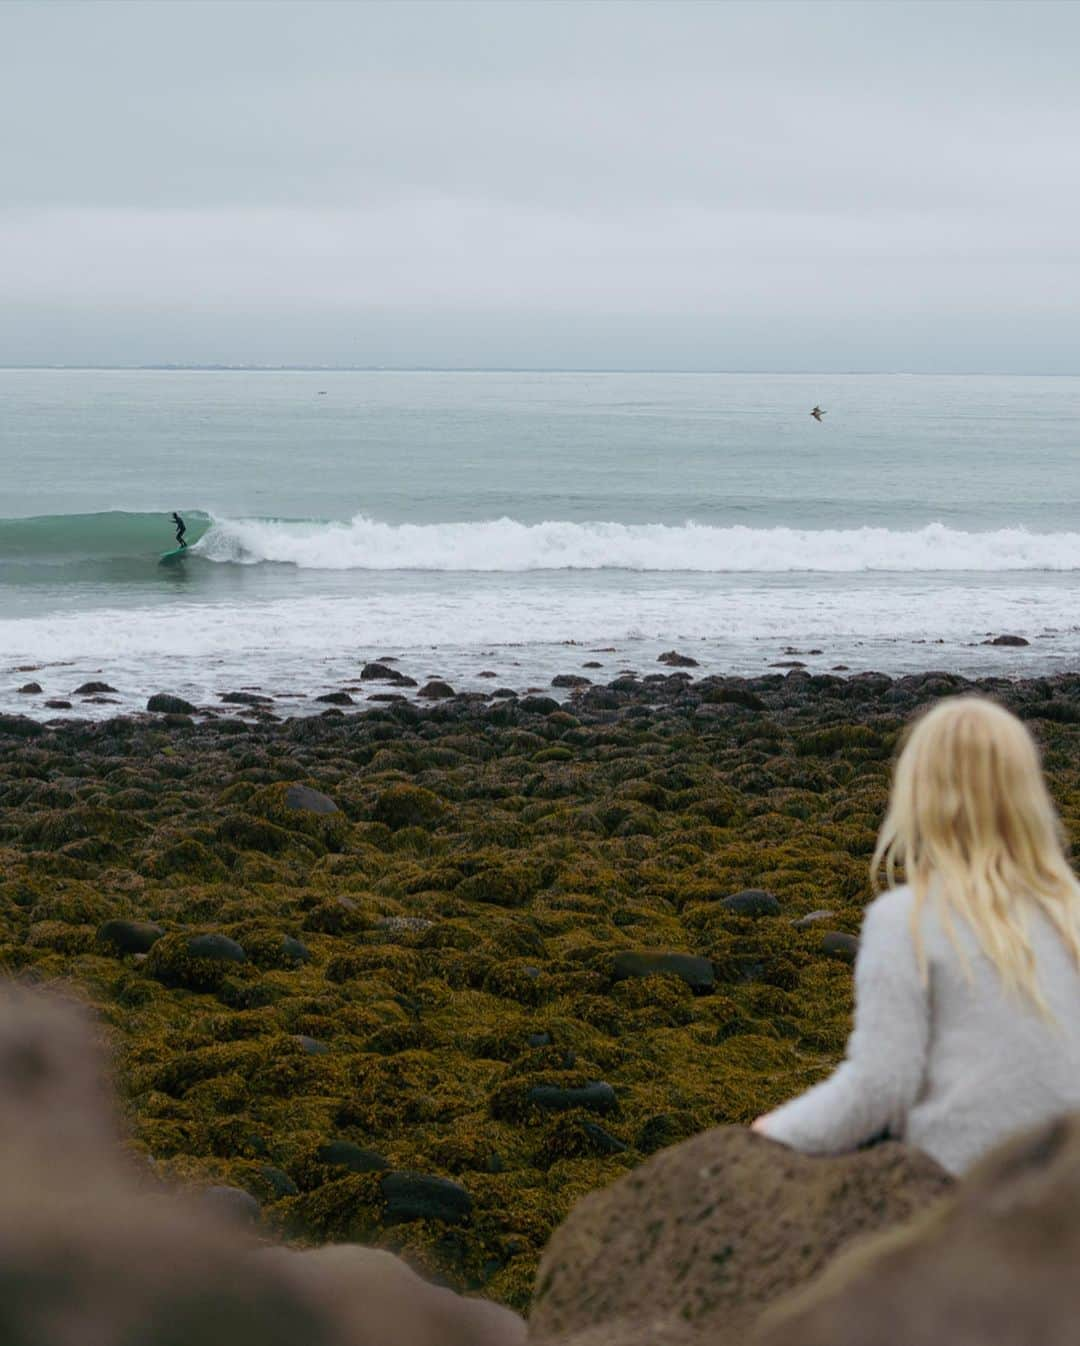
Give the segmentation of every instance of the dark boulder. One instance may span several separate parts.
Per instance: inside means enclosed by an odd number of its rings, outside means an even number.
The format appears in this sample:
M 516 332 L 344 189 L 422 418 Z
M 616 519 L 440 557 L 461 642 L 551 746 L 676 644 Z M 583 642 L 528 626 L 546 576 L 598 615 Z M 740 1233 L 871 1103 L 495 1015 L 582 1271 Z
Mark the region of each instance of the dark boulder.
M 385 1158 L 376 1152 L 359 1146 L 349 1140 L 334 1140 L 323 1145 L 315 1152 L 318 1162 L 329 1167 L 341 1167 L 355 1173 L 362 1173 L 386 1170 L 389 1166 Z
M 360 679 L 364 681 L 371 680 L 395 681 L 401 676 L 397 671 L 382 663 L 372 662 L 364 665 L 360 674 Z
M 423 699 L 445 699 L 455 696 L 454 690 L 447 682 L 437 679 L 432 679 L 423 686 L 416 695 Z
M 44 726 L 38 722 L 27 717 L 0 713 L 0 733 L 22 738 L 39 737 L 47 732 Z
M 294 1034 L 292 1038 L 306 1055 L 324 1055 L 329 1053 L 330 1049 L 326 1043 L 304 1034 Z
M 581 675 L 565 674 L 558 674 L 552 680 L 552 686 L 558 688 L 575 688 L 589 686 L 591 685 L 591 680 Z
M 859 942 L 857 937 L 847 932 L 829 931 L 822 935 L 820 943 L 820 951 L 827 956 L 838 960 L 853 963 L 858 952 Z
M 165 935 L 165 930 L 157 923 L 116 919 L 105 922 L 97 931 L 97 942 L 121 954 L 146 953 L 161 938 Z
M 159 693 L 150 697 L 147 703 L 147 711 L 166 714 L 189 715 L 196 713 L 196 707 L 181 697 L 165 693 Z
M 272 704 L 273 698 L 269 696 L 243 691 L 235 691 L 222 694 L 219 699 L 224 703 L 251 706 L 256 706 Z
M 749 917 L 776 916 L 781 912 L 780 903 L 774 895 L 763 890 L 749 889 L 727 896 L 720 900 L 720 906 L 737 915 Z
M 346 691 L 336 691 L 316 696 L 314 700 L 321 703 L 326 703 L 332 706 L 338 706 L 351 705 L 355 704 L 353 698 Z
M 539 1108 L 550 1111 L 564 1111 L 575 1108 L 582 1108 L 601 1113 L 613 1112 L 617 1107 L 616 1095 L 611 1085 L 601 1080 L 581 1086 L 536 1085 L 529 1089 L 527 1096 L 529 1102 Z
M 383 1219 L 386 1224 L 404 1223 L 419 1220 L 429 1221 L 434 1220 L 452 1224 L 466 1219 L 472 1211 L 473 1199 L 464 1187 L 448 1179 L 412 1172 L 397 1171 L 386 1173 L 379 1184 L 385 1204 Z
M 111 693 L 115 694 L 117 690 L 106 682 L 102 681 L 88 681 L 74 690 L 74 695 L 86 696 L 104 693 Z
M 672 667 L 698 667 L 700 662 L 693 658 L 682 654 L 676 651 L 672 650 L 667 652 L 660 654 L 657 661 Z
M 311 962 L 311 954 L 307 947 L 298 939 L 292 936 L 287 935 L 282 937 L 280 948 L 280 953 L 283 960 L 290 964 Z
M 1028 640 L 1020 636 L 1009 634 L 1003 634 L 990 639 L 984 640 L 982 644 L 1001 647 L 1027 647 L 1030 643 Z
M 310 787 L 300 784 L 291 784 L 285 792 L 284 801 L 286 808 L 323 815 L 339 812 L 337 804 L 328 796 Z
M 630 951 L 617 953 L 613 961 L 613 981 L 665 974 L 677 976 L 690 987 L 695 994 L 703 994 L 713 991 L 716 982 L 713 964 L 706 958 L 688 954 L 664 952 L 637 952 Z
M 40 684 L 36 682 L 30 682 L 21 686 L 18 690 L 20 694 L 39 694 L 43 690 Z
M 528 695 L 519 700 L 517 704 L 519 709 L 525 713 L 546 716 L 553 714 L 561 710 L 559 702 L 552 698 L 541 695 Z

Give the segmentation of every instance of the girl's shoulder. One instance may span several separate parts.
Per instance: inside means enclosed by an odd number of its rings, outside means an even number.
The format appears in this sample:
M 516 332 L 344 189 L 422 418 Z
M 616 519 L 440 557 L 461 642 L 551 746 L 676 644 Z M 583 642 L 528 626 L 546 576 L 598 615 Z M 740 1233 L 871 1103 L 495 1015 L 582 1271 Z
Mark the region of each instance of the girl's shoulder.
M 905 884 L 888 890 L 875 897 L 865 908 L 863 926 L 864 932 L 869 929 L 879 929 L 909 923 L 914 909 L 915 899 L 912 889 Z

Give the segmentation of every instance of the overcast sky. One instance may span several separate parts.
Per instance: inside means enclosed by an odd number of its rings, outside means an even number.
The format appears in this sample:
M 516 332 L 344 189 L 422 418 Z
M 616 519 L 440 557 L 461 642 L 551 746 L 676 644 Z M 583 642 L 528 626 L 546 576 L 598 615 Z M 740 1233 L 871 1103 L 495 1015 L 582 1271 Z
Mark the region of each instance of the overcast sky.
M 704 3 L 555 0 L 232 3 L 227 0 L 0 0 L 0 364 L 193 362 L 658 369 L 879 369 L 1080 372 L 1080 4 L 1001 0 Z

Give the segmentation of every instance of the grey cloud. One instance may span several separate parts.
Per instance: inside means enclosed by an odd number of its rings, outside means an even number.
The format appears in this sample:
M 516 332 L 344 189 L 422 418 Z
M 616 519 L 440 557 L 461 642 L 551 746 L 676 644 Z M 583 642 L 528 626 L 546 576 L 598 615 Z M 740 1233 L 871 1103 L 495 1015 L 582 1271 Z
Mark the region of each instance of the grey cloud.
M 908 361 L 913 334 L 901 337 L 890 359 L 881 328 L 921 322 L 927 359 L 955 368 L 987 349 L 986 339 L 959 341 L 986 314 L 1014 322 L 1015 363 L 1057 360 L 1058 317 L 1080 301 L 1080 189 L 1074 164 L 1080 96 L 1074 74 L 1080 7 L 1053 3 L 891 3 L 584 3 L 189 3 L 0 5 L 0 115 L 6 134 L 0 194 L 0 360 L 47 360 L 102 317 L 82 359 L 107 361 L 173 333 L 178 359 L 211 358 L 221 321 L 262 351 L 268 313 L 310 333 L 310 348 L 354 350 L 342 331 L 383 332 L 386 351 L 405 363 L 458 363 L 456 345 L 504 363 L 575 363 L 583 357 L 555 319 L 595 318 L 594 365 L 664 363 L 675 349 L 696 368 L 730 349 L 732 325 L 792 319 L 807 323 L 800 365 L 873 348 L 886 363 Z M 810 339 L 814 321 L 820 334 L 852 326 L 835 351 Z M 617 315 L 635 319 L 638 348 L 617 333 Z M 48 319 L 67 305 L 76 317 L 62 333 Z

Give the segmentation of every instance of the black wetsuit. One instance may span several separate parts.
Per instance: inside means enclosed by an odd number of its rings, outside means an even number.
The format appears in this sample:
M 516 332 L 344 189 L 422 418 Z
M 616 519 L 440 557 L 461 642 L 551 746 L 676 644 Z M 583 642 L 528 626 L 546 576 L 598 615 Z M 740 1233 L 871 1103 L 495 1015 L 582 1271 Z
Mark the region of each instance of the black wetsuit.
M 186 526 L 178 513 L 174 512 L 172 516 L 176 524 L 176 540 L 179 546 L 183 548 L 187 546 L 185 539 Z

